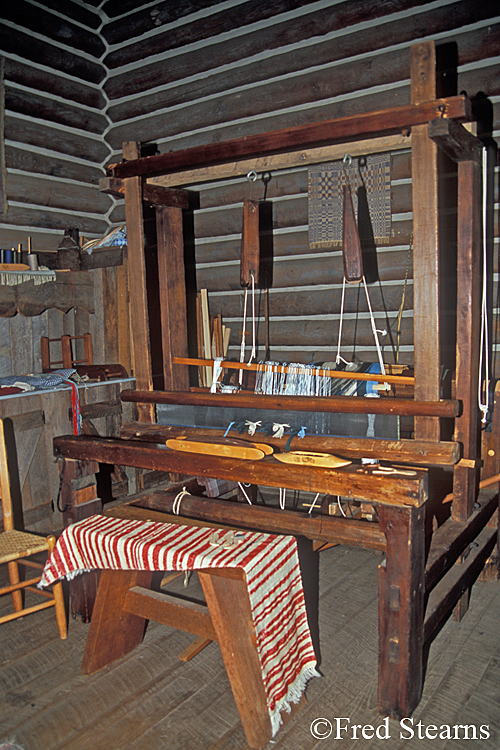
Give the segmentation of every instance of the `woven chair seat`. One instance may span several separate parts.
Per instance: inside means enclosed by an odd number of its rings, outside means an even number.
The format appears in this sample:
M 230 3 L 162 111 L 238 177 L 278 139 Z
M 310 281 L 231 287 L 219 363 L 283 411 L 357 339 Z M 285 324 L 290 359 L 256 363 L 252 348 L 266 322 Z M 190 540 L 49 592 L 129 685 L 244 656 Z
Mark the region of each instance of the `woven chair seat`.
M 48 551 L 48 545 L 46 539 L 29 533 L 15 530 L 8 530 L 0 533 L 0 564 L 10 562 L 25 556 L 28 556 L 40 552 Z

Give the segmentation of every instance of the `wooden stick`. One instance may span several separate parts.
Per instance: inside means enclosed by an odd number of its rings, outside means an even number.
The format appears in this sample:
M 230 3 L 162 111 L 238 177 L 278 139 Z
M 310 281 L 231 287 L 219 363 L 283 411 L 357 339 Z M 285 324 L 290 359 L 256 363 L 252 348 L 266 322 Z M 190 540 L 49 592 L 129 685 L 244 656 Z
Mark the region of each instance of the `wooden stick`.
M 302 396 L 276 396 L 260 395 L 244 391 L 228 394 L 223 393 L 123 390 L 120 398 L 126 402 L 208 406 L 250 409 L 305 411 L 320 411 L 334 413 L 388 414 L 410 416 L 432 416 L 444 418 L 456 417 L 459 412 L 460 402 L 455 400 L 427 401 L 415 401 L 411 399 L 392 398 L 383 398 L 369 399 L 352 396 L 322 397 Z
M 313 373 L 319 376 L 343 379 L 371 381 L 397 384 L 402 385 L 414 385 L 414 378 L 409 376 L 391 375 L 386 375 L 370 373 L 318 369 L 313 367 L 306 369 L 311 369 Z M 250 364 L 227 361 L 223 361 L 220 366 L 224 369 L 266 371 L 267 365 L 258 363 Z M 173 360 L 175 364 L 184 364 L 200 366 L 213 366 L 213 360 L 207 360 L 188 358 L 174 357 Z M 273 372 L 280 373 L 287 373 L 292 369 L 285 365 L 272 365 Z

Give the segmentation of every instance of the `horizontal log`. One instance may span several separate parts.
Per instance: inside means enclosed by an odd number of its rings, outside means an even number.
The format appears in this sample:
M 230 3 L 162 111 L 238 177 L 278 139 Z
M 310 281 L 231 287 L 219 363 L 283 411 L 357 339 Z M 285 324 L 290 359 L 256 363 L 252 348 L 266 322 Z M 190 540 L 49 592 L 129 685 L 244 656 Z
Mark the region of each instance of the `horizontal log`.
M 309 4 L 312 0 L 261 0 L 258 7 L 249 1 L 238 6 L 237 15 L 228 9 L 194 21 L 188 21 L 150 39 L 151 49 L 149 54 L 175 48 L 217 35 L 251 23 L 270 18 L 275 15 L 293 10 Z M 129 43 L 131 38 L 139 36 L 151 30 L 157 30 L 158 25 L 165 25 L 191 15 L 193 8 L 192 3 L 182 1 L 174 3 L 158 3 L 153 14 L 150 10 L 137 10 L 133 13 L 103 26 L 102 33 L 108 44 Z M 125 48 L 126 61 L 130 62 L 141 57 L 135 57 L 133 51 L 138 44 L 121 45 Z M 197 10 L 213 5 L 209 0 L 203 0 L 196 5 Z M 111 62 L 114 57 L 110 54 Z
M 92 61 L 87 58 L 66 50 L 56 43 L 52 44 L 37 38 L 31 34 L 20 31 L 10 26 L 0 24 L 0 48 L 5 52 L 57 71 L 61 71 L 80 80 L 98 84 L 106 77 L 106 69 L 101 63 Z
M 37 118 L 69 127 L 100 135 L 107 127 L 109 121 L 101 113 L 86 107 L 75 106 L 70 103 L 57 101 L 49 95 L 42 95 L 38 93 L 24 91 L 5 85 L 5 110 L 21 115 L 32 116 L 35 112 Z
M 44 0 L 44 6 L 52 9 L 57 12 L 62 12 L 68 17 L 91 29 L 98 29 L 102 24 L 102 19 L 98 13 L 83 6 L 66 3 L 65 0 Z M 87 4 L 96 7 L 100 4 L 95 0 Z
M 148 176 L 175 171 L 187 167 L 191 168 L 230 161 L 237 158 L 248 158 L 267 153 L 274 153 L 289 149 L 319 146 L 323 144 L 341 141 L 345 142 L 370 135 L 392 134 L 415 125 L 426 123 L 440 115 L 440 108 L 444 106 L 448 117 L 459 120 L 470 120 L 470 105 L 466 97 L 459 96 L 416 105 L 410 105 L 369 112 L 361 115 L 344 117 L 319 123 L 296 126 L 285 130 L 279 130 L 260 135 L 213 144 L 136 159 L 108 166 L 108 175 L 121 178 L 137 175 Z
M 20 170 L 24 172 L 40 175 L 48 175 L 65 179 L 71 179 L 89 185 L 97 185 L 102 175 L 102 168 L 88 163 L 83 163 L 70 159 L 61 158 L 55 154 L 47 155 L 38 153 L 25 146 L 12 146 L 6 145 L 5 150 L 6 165 L 8 169 Z
M 3 9 L 2 18 L 24 28 L 38 33 L 53 40 L 55 43 L 82 50 L 98 59 L 103 55 L 106 49 L 101 37 L 97 32 L 88 30 L 80 25 L 76 25 L 59 15 L 56 16 L 48 10 L 42 7 L 33 5 L 25 0 L 18 0 Z
M 270 486 L 330 494 L 385 504 L 408 506 L 421 506 L 427 499 L 427 472 L 417 470 L 414 477 L 395 475 L 375 475 L 357 472 L 354 464 L 337 469 L 325 469 L 300 465 L 283 464 L 271 456 L 259 461 L 248 461 L 179 452 L 149 444 L 110 438 L 62 436 L 54 439 L 54 455 L 81 460 L 94 460 L 103 463 L 144 468 L 190 476 L 213 477 Z
M 176 190 L 156 185 L 151 185 L 147 183 L 143 185 L 143 201 L 156 206 L 167 206 L 187 209 L 190 206 L 189 193 L 184 190 Z M 99 188 L 101 192 L 107 193 L 119 198 L 124 198 L 125 192 L 123 181 L 115 178 L 106 177 L 99 180 Z
M 48 179 L 40 175 L 31 175 L 27 173 L 7 173 L 6 186 L 9 201 L 31 204 L 31 206 L 52 207 L 72 211 L 76 209 L 80 212 L 85 212 L 105 215 L 113 203 L 107 195 L 101 193 L 95 185 L 76 184 L 66 183 L 63 188 L 61 182 L 54 179 Z
M 394 440 L 340 437 L 320 435 L 307 435 L 303 438 L 293 437 L 290 446 L 290 450 L 307 450 L 340 454 L 349 458 L 359 459 L 364 457 L 423 465 L 437 465 L 444 466 L 456 464 L 460 457 L 460 447 L 458 443 L 450 442 L 431 443 L 426 441 L 406 440 Z M 256 438 L 246 433 L 241 434 L 237 431 L 214 428 L 204 428 L 133 422 L 124 424 L 120 431 L 120 437 L 129 440 L 140 440 L 157 443 L 166 443 L 167 439 L 184 435 L 207 435 L 220 437 L 225 435 L 253 442 Z M 290 435 L 286 435 L 282 438 L 265 437 L 265 442 L 281 450 L 285 450 Z
M 301 536 L 315 540 L 382 550 L 386 548 L 385 536 L 377 524 L 322 515 L 283 510 L 254 504 L 250 507 L 246 504 L 211 498 L 188 495 L 183 497 L 180 509 L 180 516 L 212 523 L 265 531 L 265 532 Z M 130 507 L 140 507 L 172 514 L 177 491 L 157 490 L 135 502 Z
M 79 216 L 69 210 L 56 209 L 48 211 L 46 207 L 33 207 L 21 204 L 15 205 L 10 204 L 6 215 L 2 219 L 3 223 L 15 226 L 38 227 L 64 231 L 70 227 L 79 229 L 81 233 L 105 235 L 109 229 L 109 225 L 106 220 L 104 214 L 102 219 L 96 218 L 92 214 Z
M 436 583 L 457 560 L 464 550 L 472 543 L 479 532 L 498 508 L 498 490 L 490 490 L 481 493 L 478 499 L 479 506 L 465 522 L 455 521 L 450 517 L 433 533 L 426 563 L 425 578 L 425 588 L 428 593 Z
M 264 113 L 285 107 L 289 108 L 344 95 L 352 92 L 395 83 L 409 78 L 409 58 L 406 44 L 419 37 L 419 29 L 411 16 L 385 25 L 383 46 L 372 28 L 340 36 L 335 45 L 322 41 L 315 45 L 264 59 L 212 74 L 204 79 L 203 97 L 217 97 L 218 106 L 216 111 L 211 100 L 200 102 L 200 89 L 182 80 L 176 85 L 172 85 L 177 79 L 170 80 L 165 87 L 110 107 L 107 114 L 115 124 L 131 118 L 151 117 L 156 112 L 183 105 L 183 116 L 213 122 L 214 114 L 235 119 Z M 454 40 L 458 48 L 459 66 L 488 57 L 488 50 L 494 56 L 500 42 L 500 27 L 494 26 L 464 33 L 458 31 Z M 457 9 L 460 16 L 476 21 L 472 7 L 461 13 L 457 6 L 464 8 L 464 4 L 456 4 L 429 11 L 437 27 L 447 31 L 450 26 L 450 13 Z M 253 93 L 251 100 L 232 93 L 235 89 L 251 85 Z M 201 55 L 200 51 L 191 53 L 186 65 L 191 66 Z M 173 64 L 166 73 L 160 71 L 159 76 L 173 78 Z M 379 53 L 364 60 L 361 51 Z M 198 60 L 198 66 L 207 65 L 206 48 L 204 60 Z M 237 46 L 242 60 L 246 47 Z M 331 69 L 332 62 L 338 63 L 333 76 Z M 272 35 L 272 29 L 262 30 L 263 34 Z M 150 43 L 149 39 L 137 45 L 141 47 Z M 314 70 L 310 69 L 310 60 L 315 60 Z M 179 70 L 178 80 L 183 78 L 183 71 Z M 453 17 L 452 26 L 460 27 Z M 392 46 L 393 52 L 383 51 Z
M 421 29 L 413 15 L 383 24 L 377 22 L 387 14 L 424 4 L 420 2 L 365 3 L 360 0 L 338 4 L 333 14 L 330 8 L 325 8 L 238 36 L 238 46 L 231 40 L 204 44 L 201 48 L 170 58 L 168 67 L 157 63 L 143 65 L 143 70 L 126 71 L 128 75 L 121 73 L 111 77 L 104 86 L 110 99 L 122 98 L 127 92 L 127 82 L 130 92 L 136 93 L 150 88 L 149 81 L 154 80 L 163 85 L 210 70 L 216 58 L 220 67 L 252 57 L 252 64 L 231 71 L 233 83 L 224 87 L 231 88 L 305 69 L 314 61 L 321 65 L 378 50 L 383 46 L 407 45 L 421 36 Z M 425 11 L 426 33 L 429 37 L 453 29 L 457 29 L 480 20 L 472 6 L 457 1 L 450 6 Z M 185 26 L 176 29 L 121 49 L 122 57 L 115 51 L 105 58 L 105 64 L 111 69 L 124 64 L 124 55 L 142 60 L 152 53 L 149 46 L 157 40 L 163 46 L 159 52 L 163 52 L 170 43 L 175 49 L 177 35 L 182 36 Z M 497 16 L 492 3 L 484 3 L 479 11 L 481 19 Z M 321 40 L 316 44 L 306 46 L 283 53 L 281 47 L 315 39 Z M 369 27 L 349 34 L 345 33 L 350 25 L 358 23 L 358 19 L 370 22 Z M 336 36 L 334 45 L 328 40 L 322 42 L 322 36 L 336 30 L 342 30 L 342 35 Z M 277 50 L 268 60 L 255 59 L 259 52 L 267 52 Z M 225 15 L 241 27 L 239 15 L 228 10 Z M 408 63 L 404 70 L 394 72 L 401 78 L 408 77 Z M 204 19 L 198 23 L 198 33 L 203 34 Z M 212 76 L 204 78 L 204 85 L 210 86 Z
M 340 314 L 342 290 L 339 284 L 336 288 L 320 289 L 310 287 L 291 291 L 269 290 L 269 316 L 320 315 Z M 401 275 L 401 282 L 393 285 L 375 285 L 370 288 L 370 302 L 373 312 L 386 312 L 391 316 L 398 310 L 401 303 L 404 280 Z M 233 295 L 209 295 L 211 316 L 222 314 L 223 318 L 230 317 L 240 318 L 242 314 L 242 290 L 236 290 Z M 348 287 L 344 302 L 344 313 L 349 314 L 360 312 L 368 312 L 368 306 L 364 292 L 357 293 Z M 413 287 L 411 280 L 406 289 L 404 304 L 404 311 L 413 309 Z M 256 297 L 256 304 L 259 316 L 263 316 L 264 302 L 261 294 Z M 230 328 L 234 323 L 228 323 Z
M 498 532 L 495 528 L 485 527 L 476 538 L 476 545 L 470 552 L 466 560 L 459 565 L 453 566 L 431 592 L 428 599 L 424 623 L 424 640 L 428 641 L 438 629 L 445 618 L 466 590 L 471 587 L 479 575 L 487 559 L 497 544 Z
M 208 406 L 222 406 L 232 408 L 265 409 L 300 411 L 317 411 L 337 413 L 380 414 L 387 414 L 413 416 L 429 416 L 447 418 L 458 416 L 460 411 L 460 402 L 453 400 L 443 400 L 436 402 L 391 398 L 368 399 L 353 397 L 315 397 L 293 396 L 265 396 L 241 392 L 234 394 L 188 393 L 168 391 L 154 391 L 123 390 L 120 397 L 124 402 Z
M 285 259 L 275 260 L 273 266 L 272 288 L 276 290 L 285 287 L 298 287 L 313 286 L 317 284 L 343 284 L 343 267 L 342 256 L 340 250 L 336 253 L 327 253 L 298 259 L 291 255 Z M 216 263 L 197 268 L 197 288 L 206 288 L 212 292 L 237 290 L 241 289 L 239 281 L 239 264 Z M 370 256 L 372 263 L 370 268 L 371 274 L 369 281 L 373 281 L 373 277 L 382 281 L 404 280 L 408 263 L 408 252 L 406 249 L 388 252 L 378 251 L 376 257 Z M 364 292 L 359 286 L 350 286 L 345 294 L 351 297 L 364 296 Z M 409 277 L 412 278 L 412 266 L 410 262 Z
M 196 239 L 221 236 L 242 233 L 242 206 L 238 205 L 220 206 L 218 210 L 194 211 L 194 231 Z M 282 228 L 289 229 L 300 226 L 307 226 L 309 205 L 308 205 L 307 184 L 301 192 L 293 196 L 289 195 L 287 200 L 273 200 L 272 207 L 272 226 L 274 230 Z M 393 213 L 410 212 L 412 207 L 410 185 L 398 185 L 391 188 L 391 209 Z M 250 191 L 247 186 L 247 198 L 256 191 Z M 271 193 L 270 199 L 275 198 Z M 257 194 L 256 199 L 260 198 Z
M 109 149 L 100 139 L 87 137 L 83 131 L 77 134 L 71 132 L 67 129 L 52 127 L 48 124 L 43 124 L 12 115 L 6 112 L 5 117 L 5 137 L 10 141 L 32 145 L 51 151 L 77 157 L 95 164 L 99 164 L 109 157 Z
M 49 76 L 46 71 L 41 69 L 36 65 L 30 65 L 25 59 L 21 62 L 14 59 L 6 58 L 4 73 L 6 82 L 15 82 L 35 91 L 58 95 L 66 101 L 81 104 L 91 109 L 102 110 L 106 107 L 106 100 L 101 91 L 96 87 L 87 85 L 81 81 L 72 80 L 58 74 L 53 70 Z

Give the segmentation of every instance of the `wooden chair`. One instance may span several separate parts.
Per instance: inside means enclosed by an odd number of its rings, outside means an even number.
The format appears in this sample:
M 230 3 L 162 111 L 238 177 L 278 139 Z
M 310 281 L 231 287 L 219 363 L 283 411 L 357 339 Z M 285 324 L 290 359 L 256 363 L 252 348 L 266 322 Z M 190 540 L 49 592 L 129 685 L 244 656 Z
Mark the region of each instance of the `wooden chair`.
M 43 565 L 39 562 L 26 558 L 39 553 L 50 553 L 56 542 L 53 534 L 46 538 L 14 529 L 14 525 L 4 425 L 4 420 L 0 419 L 0 499 L 3 516 L 3 530 L 0 534 L 0 564 L 7 564 L 10 584 L 0 588 L 0 595 L 12 594 L 14 611 L 0 617 L 0 624 L 54 606 L 60 635 L 63 640 L 67 637 L 67 624 L 63 592 L 61 583 L 53 584 L 51 592 L 37 589 L 36 584 L 40 581 Z M 28 607 L 24 605 L 23 589 L 37 594 L 43 598 L 42 602 Z M 34 577 L 21 581 L 19 564 L 39 571 Z
M 70 369 L 78 365 L 93 365 L 93 355 L 91 334 L 87 333 L 80 336 L 76 336 L 64 335 L 59 338 L 52 339 L 48 337 L 41 337 L 41 346 L 42 372 L 50 372 L 57 369 L 61 366 L 66 369 Z M 73 353 L 72 341 L 82 340 L 84 347 L 84 355 L 83 359 L 76 359 Z M 62 360 L 51 360 L 50 344 L 56 342 L 60 344 Z

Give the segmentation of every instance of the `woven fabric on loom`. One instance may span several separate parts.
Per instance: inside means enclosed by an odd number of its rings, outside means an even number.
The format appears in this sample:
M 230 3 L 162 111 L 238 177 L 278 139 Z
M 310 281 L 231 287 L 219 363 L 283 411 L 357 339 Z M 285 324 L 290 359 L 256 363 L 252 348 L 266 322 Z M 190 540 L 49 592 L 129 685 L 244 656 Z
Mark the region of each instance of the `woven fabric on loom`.
M 308 177 L 309 241 L 311 249 L 321 250 L 342 246 L 343 224 L 343 187 L 348 179 L 351 188 L 355 212 L 357 217 L 361 241 L 374 240 L 376 244 L 388 244 L 391 234 L 391 207 L 390 154 L 375 154 L 353 159 L 350 165 L 339 162 L 317 164 L 309 166 Z M 361 217 L 358 212 L 358 194 L 361 199 L 366 195 Z
M 210 538 L 215 529 L 154 522 L 116 519 L 98 515 L 65 528 L 44 570 L 40 586 L 45 586 L 62 577 L 72 577 L 80 572 L 97 569 L 157 570 L 189 570 L 214 567 L 240 567 L 245 571 L 250 602 L 257 639 L 257 647 L 267 699 L 269 713 L 274 735 L 281 724 L 280 711 L 291 709 L 289 704 L 299 702 L 308 680 L 318 674 L 315 668 L 316 661 L 308 625 L 295 537 L 243 531 L 241 541 L 233 547 L 210 546 Z

